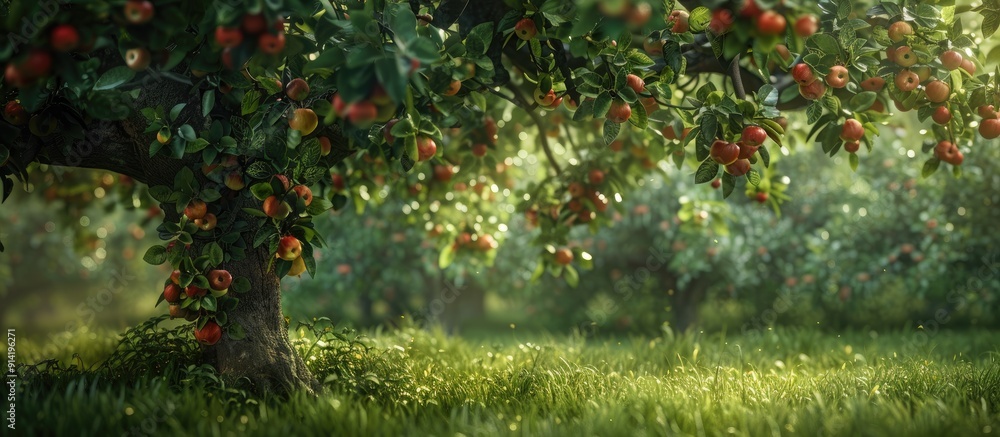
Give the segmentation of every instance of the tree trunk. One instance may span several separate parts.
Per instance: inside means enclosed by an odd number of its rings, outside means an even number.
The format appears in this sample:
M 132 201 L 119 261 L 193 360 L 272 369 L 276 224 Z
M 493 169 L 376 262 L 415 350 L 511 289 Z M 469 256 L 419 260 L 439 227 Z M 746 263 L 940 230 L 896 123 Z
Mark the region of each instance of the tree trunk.
M 234 380 L 244 378 L 250 382 L 252 391 L 259 393 L 279 393 L 284 394 L 300 389 L 313 393 L 319 391 L 321 386 L 306 366 L 302 358 L 289 341 L 288 330 L 281 308 L 280 282 L 272 270 L 267 271 L 269 255 L 264 245 L 260 250 L 250 250 L 247 258 L 241 261 L 227 264 L 226 268 L 236 277 L 247 277 L 252 285 L 249 292 L 238 295 L 240 302 L 228 315 L 228 326 L 238 322 L 243 328 L 247 336 L 240 340 L 234 340 L 225 335 L 216 345 L 206 348 L 205 361 L 215 366 L 219 373 Z

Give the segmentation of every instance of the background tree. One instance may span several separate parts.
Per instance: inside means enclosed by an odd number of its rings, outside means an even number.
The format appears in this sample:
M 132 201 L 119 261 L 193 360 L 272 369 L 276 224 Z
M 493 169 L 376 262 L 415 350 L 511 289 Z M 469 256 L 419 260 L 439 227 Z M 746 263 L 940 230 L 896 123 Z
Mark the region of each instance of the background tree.
M 506 229 L 508 210 L 483 212 L 476 208 L 512 194 L 514 179 L 526 181 L 519 208 L 540 231 L 537 276 L 548 273 L 574 285 L 592 256 L 567 244 L 570 229 L 611 223 L 605 210 L 637 187 L 668 158 L 679 168 L 691 166 L 696 183 L 718 182 L 725 197 L 745 183 L 775 208 L 784 200 L 769 166 L 778 159 L 785 127 L 780 110 L 805 108 L 811 128 L 807 137 L 829 154 L 847 153 L 852 166 L 858 166 L 861 143 L 871 150 L 890 100 L 899 111 L 916 110 L 921 119 L 932 119 L 924 175 L 947 163 L 959 174 L 965 149 L 977 134 L 990 140 L 1000 135 L 996 75 L 983 75 L 968 21 L 982 17 L 982 36 L 991 36 L 1000 21 L 1000 9 L 989 3 L 974 9 L 922 2 L 880 3 L 868 9 L 846 0 L 803 5 L 765 2 L 695 2 L 567 1 L 504 2 L 354 1 L 216 2 L 127 0 L 123 1 L 3 2 L 3 31 L 10 43 L 0 49 L 5 75 L 2 93 L 6 100 L 0 150 L 5 199 L 17 180 L 27 183 L 28 171 L 44 165 L 105 169 L 125 176 L 145 187 L 131 202 L 162 204 L 166 216 L 157 230 L 164 244 L 151 247 L 143 258 L 153 264 L 171 263 L 175 270 L 162 289 L 172 315 L 195 321 L 195 337 L 205 345 L 205 359 L 226 375 L 249 378 L 261 389 L 317 388 L 317 384 L 289 344 L 280 304 L 279 277 L 315 272 L 314 251 L 325 246 L 311 218 L 318 214 L 379 199 L 384 187 L 403 187 L 421 197 L 407 206 L 443 242 L 438 264 L 446 265 L 463 253 L 476 254 L 488 264 Z M 535 142 L 547 161 L 544 169 L 516 171 L 516 161 L 530 158 L 515 151 Z M 465 173 L 468 189 L 455 193 L 446 182 Z

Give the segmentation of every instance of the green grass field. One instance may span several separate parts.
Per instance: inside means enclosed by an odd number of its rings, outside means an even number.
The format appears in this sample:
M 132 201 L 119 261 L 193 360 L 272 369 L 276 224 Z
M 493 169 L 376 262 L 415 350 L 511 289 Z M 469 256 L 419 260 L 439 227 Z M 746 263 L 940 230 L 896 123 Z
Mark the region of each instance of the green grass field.
M 465 340 L 413 329 L 371 333 L 369 337 L 334 337 L 334 331 L 300 328 L 293 333 L 310 366 L 329 389 L 319 397 L 297 395 L 288 400 L 250 397 L 236 385 L 224 385 L 211 370 L 190 365 L 193 351 L 168 353 L 141 333 L 132 336 L 136 351 L 115 354 L 111 365 L 84 371 L 68 367 L 112 354 L 114 342 L 89 333 L 68 341 L 62 358 L 77 350 L 87 353 L 64 363 L 23 370 L 18 400 L 18 433 L 29 435 L 468 435 L 655 435 L 736 436 L 819 435 L 881 436 L 994 435 L 1000 432 L 1000 332 L 879 334 L 855 332 L 840 335 L 815 331 L 771 331 L 745 336 L 689 334 L 670 338 L 587 339 L 522 333 L 516 329 L 490 340 Z M 53 349 L 25 342 L 18 352 L 27 360 L 53 356 Z M 187 341 L 179 334 L 160 341 Z

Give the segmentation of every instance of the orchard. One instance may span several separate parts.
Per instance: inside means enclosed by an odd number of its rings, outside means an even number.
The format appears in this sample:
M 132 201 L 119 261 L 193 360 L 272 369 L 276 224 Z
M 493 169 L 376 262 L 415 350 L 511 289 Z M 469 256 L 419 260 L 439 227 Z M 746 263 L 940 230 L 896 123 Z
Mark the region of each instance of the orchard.
M 643 189 L 648 178 L 675 166 L 697 184 L 711 184 L 724 199 L 738 190 L 777 211 L 788 200 L 774 164 L 795 151 L 787 142 L 789 113 L 805 113 L 807 146 L 832 157 L 845 156 L 851 168 L 870 165 L 865 155 L 880 146 L 880 128 L 895 118 L 915 116 L 922 124 L 922 177 L 944 170 L 960 177 L 965 157 L 995 146 L 1000 133 L 1000 80 L 980 48 L 1000 27 L 1000 5 L 991 0 L 973 8 L 946 2 L 764 1 L 517 0 L 307 1 L 80 0 L 6 3 L 2 9 L 3 121 L 0 125 L 0 170 L 4 201 L 18 185 L 30 191 L 33 174 L 50 174 L 63 167 L 107 170 L 122 175 L 120 201 L 152 210 L 161 243 L 147 249 L 145 262 L 170 266 L 171 274 L 143 287 L 171 317 L 189 320 L 206 362 L 228 377 L 250 379 L 259 391 L 318 390 L 322 387 L 290 344 L 281 306 L 280 278 L 316 275 L 316 253 L 328 247 L 313 220 L 316 216 L 385 202 L 390 193 L 405 197 L 406 224 L 426 231 L 442 267 L 458 262 L 490 267 L 516 214 L 534 229 L 535 279 L 547 275 L 575 287 L 596 256 L 569 241 L 572 229 L 608 227 L 625 199 Z M 497 209 L 498 198 L 515 199 L 516 207 Z M 353 228 L 329 231 L 361 234 L 370 230 Z

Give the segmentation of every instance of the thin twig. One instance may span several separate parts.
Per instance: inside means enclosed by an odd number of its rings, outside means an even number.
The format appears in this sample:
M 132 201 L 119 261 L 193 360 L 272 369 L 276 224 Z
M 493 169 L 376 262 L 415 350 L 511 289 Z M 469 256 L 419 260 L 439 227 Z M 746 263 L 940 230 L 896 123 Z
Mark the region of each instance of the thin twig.
M 744 100 L 746 97 L 746 93 L 741 76 L 741 70 L 739 64 L 740 56 L 738 53 L 732 61 L 729 67 L 730 72 L 730 76 L 732 80 L 736 95 L 740 100 Z

